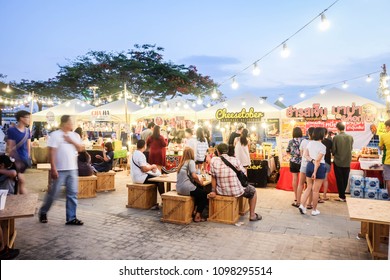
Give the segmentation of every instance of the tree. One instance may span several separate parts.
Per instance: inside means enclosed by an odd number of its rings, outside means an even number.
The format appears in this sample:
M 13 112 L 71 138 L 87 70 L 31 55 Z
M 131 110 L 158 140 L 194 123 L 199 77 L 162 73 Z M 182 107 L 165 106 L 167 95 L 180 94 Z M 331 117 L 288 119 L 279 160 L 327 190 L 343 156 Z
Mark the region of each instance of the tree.
M 213 80 L 208 76 L 204 76 L 199 73 L 195 66 L 177 65 L 170 61 L 163 61 L 163 48 L 147 44 L 145 45 L 135 45 L 134 49 L 123 52 L 89 51 L 86 55 L 80 56 L 66 65 L 59 65 L 60 69 L 56 77 L 47 81 L 22 81 L 19 86 L 44 96 L 55 96 L 63 98 L 80 97 L 80 95 L 87 99 L 92 99 L 92 93 L 89 89 L 90 86 L 98 86 L 97 93 L 99 97 L 107 97 L 120 91 L 120 86 L 126 83 L 128 89 L 131 93 L 141 97 L 145 102 L 151 98 L 160 101 L 178 96 L 193 95 L 202 97 L 211 93 L 211 90 L 217 86 Z

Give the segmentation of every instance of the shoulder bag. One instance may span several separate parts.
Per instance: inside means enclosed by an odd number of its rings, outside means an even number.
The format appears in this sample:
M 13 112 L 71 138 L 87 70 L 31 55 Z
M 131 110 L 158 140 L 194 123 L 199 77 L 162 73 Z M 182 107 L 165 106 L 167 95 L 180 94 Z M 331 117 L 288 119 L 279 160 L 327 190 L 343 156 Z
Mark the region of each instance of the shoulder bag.
M 235 172 L 242 186 L 243 187 L 245 188 L 249 185 L 247 175 L 246 177 L 245 173 L 240 170 L 238 170 L 226 159 L 222 156 L 220 157 L 223 162 Z

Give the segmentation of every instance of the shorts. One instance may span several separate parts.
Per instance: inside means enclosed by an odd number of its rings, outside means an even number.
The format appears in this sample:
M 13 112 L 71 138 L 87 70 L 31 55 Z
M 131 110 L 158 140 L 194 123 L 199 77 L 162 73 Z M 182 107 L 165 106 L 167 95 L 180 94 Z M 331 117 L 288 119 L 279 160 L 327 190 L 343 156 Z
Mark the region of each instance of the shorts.
M 326 172 L 327 174 L 330 173 L 331 169 L 331 165 L 327 163 L 325 163 Z
M 383 177 L 385 181 L 389 181 L 390 179 L 390 165 L 386 164 L 383 164 Z
M 300 169 L 300 171 L 298 172 L 302 173 L 306 173 L 307 162 L 303 161 L 302 161 Z
M 293 162 L 290 161 L 290 172 L 293 173 L 299 173 L 300 171 L 301 164 L 300 164 Z
M 203 161 L 195 161 L 196 164 L 203 164 L 205 162 Z
M 317 170 L 316 177 L 316 179 L 325 179 L 326 172 L 326 168 L 324 163 L 320 163 L 320 165 Z M 306 176 L 310 178 L 313 174 L 314 170 L 314 164 L 311 162 L 310 161 L 307 165 L 306 174 Z
M 254 186 L 250 185 L 249 185 L 245 188 L 244 189 L 244 193 L 240 196 L 250 199 L 252 199 L 256 193 L 256 188 Z

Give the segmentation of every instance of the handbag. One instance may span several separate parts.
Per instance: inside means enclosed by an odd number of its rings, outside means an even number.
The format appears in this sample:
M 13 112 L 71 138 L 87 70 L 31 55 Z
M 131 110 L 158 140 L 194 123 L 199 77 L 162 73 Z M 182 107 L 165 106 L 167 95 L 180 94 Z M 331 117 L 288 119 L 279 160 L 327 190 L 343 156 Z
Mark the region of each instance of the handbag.
M 249 185 L 247 175 L 246 177 L 245 173 L 240 170 L 238 170 L 227 160 L 222 156 L 220 157 L 223 162 L 235 172 L 242 186 L 242 187 L 246 188 Z

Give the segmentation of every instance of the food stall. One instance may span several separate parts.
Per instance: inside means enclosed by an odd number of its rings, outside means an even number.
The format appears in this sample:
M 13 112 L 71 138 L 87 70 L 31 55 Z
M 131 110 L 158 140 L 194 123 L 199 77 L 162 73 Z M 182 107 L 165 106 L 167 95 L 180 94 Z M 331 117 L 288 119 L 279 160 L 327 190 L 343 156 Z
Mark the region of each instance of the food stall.
M 211 129 L 213 137 L 212 142 L 216 143 L 223 142 L 227 143 L 230 135 L 235 129 L 238 123 L 244 123 L 249 132 L 250 140 L 250 150 L 251 164 L 248 168 L 248 180 L 257 186 L 264 187 L 267 185 L 267 177 L 273 172 L 275 172 L 278 165 L 278 151 L 280 128 L 280 109 L 267 102 L 265 98 L 259 97 L 249 93 L 245 93 L 236 97 L 198 112 L 198 123 L 203 126 L 207 126 Z
M 167 171 L 173 170 L 179 164 L 184 146 L 183 141 L 185 134 L 184 132 L 186 128 L 195 128 L 195 123 L 197 114 L 192 104 L 195 104 L 180 97 L 177 97 L 148 107 L 135 112 L 132 118 L 132 127 L 135 133 L 138 135 L 146 128 L 148 123 L 153 121 L 155 124 L 160 126 L 162 135 L 168 140 L 168 144 L 166 154 L 166 165 L 165 167 Z
M 309 127 L 325 127 L 330 131 L 336 133 L 336 124 L 341 121 L 345 123 L 345 132 L 354 137 L 353 154 L 353 161 L 351 164 L 351 169 L 360 169 L 360 164 L 357 158 L 370 157 L 379 157 L 377 148 L 365 148 L 376 135 L 372 128 L 379 126 L 385 119 L 387 115 L 385 105 L 340 89 L 332 88 L 324 94 L 320 94 L 297 104 L 289 107 L 281 111 L 281 133 L 280 137 L 281 149 L 281 164 L 280 177 L 277 186 L 278 189 L 287 190 L 292 190 L 292 175 L 289 170 L 289 156 L 286 151 L 287 146 L 289 141 L 292 137 L 292 131 L 294 127 L 301 127 L 304 136 Z M 328 176 L 329 186 L 329 192 L 337 192 L 336 181 L 332 165 L 331 171 Z

